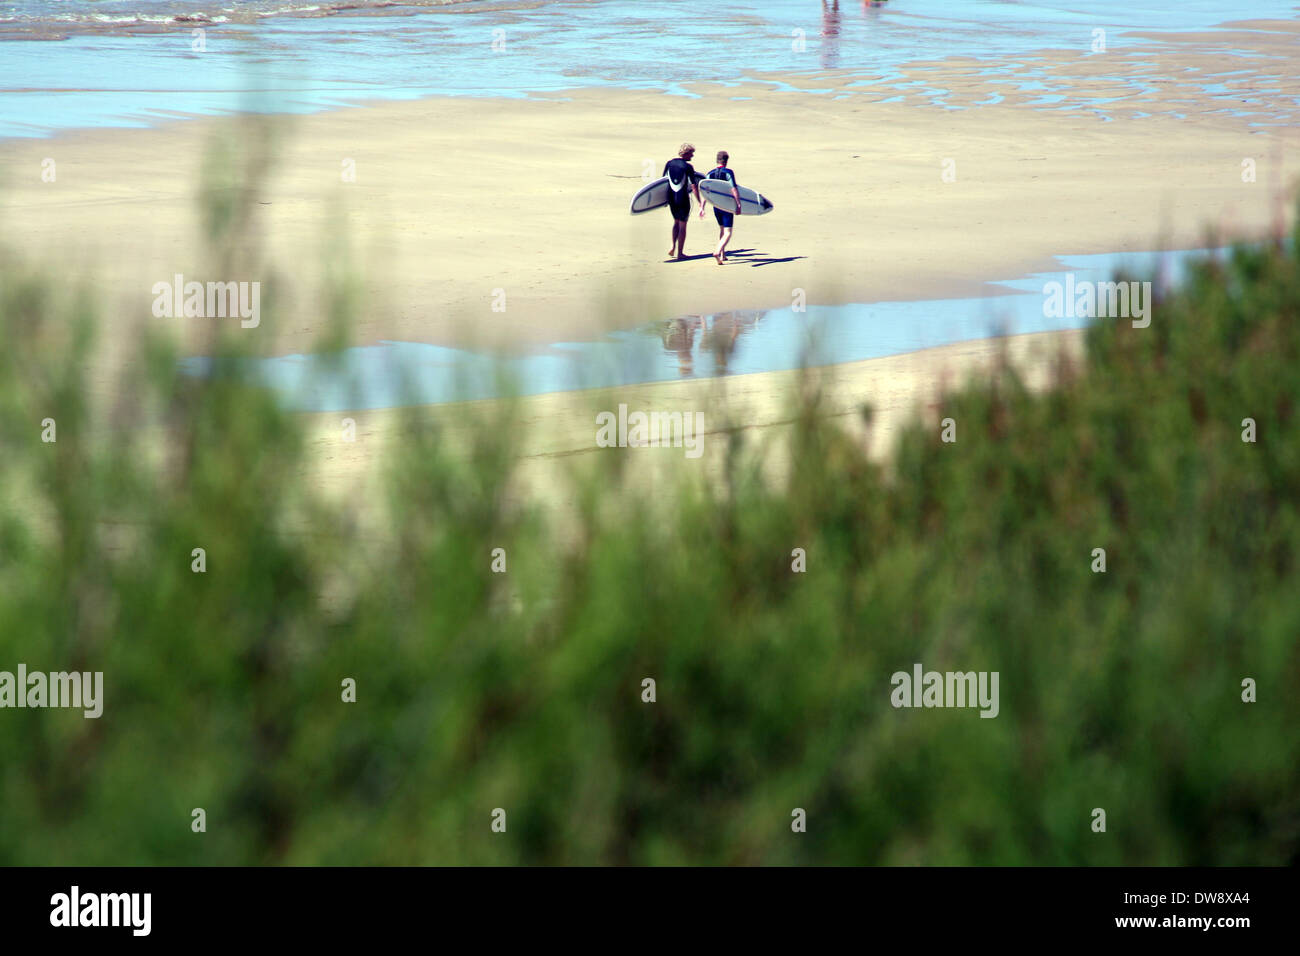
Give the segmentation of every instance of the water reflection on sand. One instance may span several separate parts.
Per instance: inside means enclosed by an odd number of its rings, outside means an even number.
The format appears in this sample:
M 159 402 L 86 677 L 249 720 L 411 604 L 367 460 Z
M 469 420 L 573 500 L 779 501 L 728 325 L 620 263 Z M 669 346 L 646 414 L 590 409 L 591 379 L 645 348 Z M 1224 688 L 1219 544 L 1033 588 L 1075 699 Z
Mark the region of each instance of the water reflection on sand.
M 693 377 L 696 370 L 695 352 L 697 339 L 701 355 L 711 357 L 713 366 L 704 373 L 710 375 L 727 374 L 729 362 L 742 335 L 754 329 L 767 314 L 767 310 L 734 310 L 709 314 L 694 314 L 672 318 L 662 323 L 661 334 L 665 354 L 675 357 L 680 377 Z

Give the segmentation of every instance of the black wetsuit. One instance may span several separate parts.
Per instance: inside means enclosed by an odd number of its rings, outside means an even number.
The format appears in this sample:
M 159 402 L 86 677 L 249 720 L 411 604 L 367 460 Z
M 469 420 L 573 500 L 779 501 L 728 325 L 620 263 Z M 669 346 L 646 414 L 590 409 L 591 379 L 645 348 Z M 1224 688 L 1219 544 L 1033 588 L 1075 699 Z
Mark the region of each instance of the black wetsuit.
M 709 172 L 706 178 L 713 180 L 724 180 L 729 182 L 731 186 L 739 190 L 734 173 L 730 168 L 719 166 Z M 721 227 L 728 228 L 732 227 L 735 214 L 718 209 L 715 203 L 714 210 L 715 219 Z
M 688 221 L 690 214 L 690 188 L 701 178 L 689 162 L 681 158 L 673 158 L 665 164 L 663 175 L 669 179 L 670 192 L 668 205 L 673 218 L 678 221 Z

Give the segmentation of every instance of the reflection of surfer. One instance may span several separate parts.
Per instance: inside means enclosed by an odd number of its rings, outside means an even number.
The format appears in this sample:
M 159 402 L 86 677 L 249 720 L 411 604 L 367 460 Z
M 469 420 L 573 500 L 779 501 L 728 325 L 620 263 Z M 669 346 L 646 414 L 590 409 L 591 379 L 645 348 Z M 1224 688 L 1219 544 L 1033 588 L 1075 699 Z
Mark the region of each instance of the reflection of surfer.
M 708 316 L 690 315 L 669 320 L 660 328 L 664 351 L 676 353 L 680 375 L 687 377 L 694 375 L 693 350 L 696 332 L 701 331 L 700 348 L 712 354 L 717 374 L 726 374 L 731 354 L 735 351 L 740 336 L 752 330 L 766 314 L 766 310 L 740 310 L 719 313 Z
M 836 68 L 838 61 L 838 42 L 840 26 L 839 0 L 822 0 L 822 26 L 821 35 L 823 39 L 821 64 L 823 68 Z
M 702 336 L 701 347 L 711 352 L 720 373 L 726 374 L 729 358 L 736 346 L 737 339 L 742 329 L 742 323 L 737 312 L 725 312 L 713 315 L 711 326 Z
M 693 348 L 695 332 L 701 321 L 697 315 L 668 320 L 662 332 L 664 349 L 677 354 L 679 372 L 684 377 L 693 376 Z

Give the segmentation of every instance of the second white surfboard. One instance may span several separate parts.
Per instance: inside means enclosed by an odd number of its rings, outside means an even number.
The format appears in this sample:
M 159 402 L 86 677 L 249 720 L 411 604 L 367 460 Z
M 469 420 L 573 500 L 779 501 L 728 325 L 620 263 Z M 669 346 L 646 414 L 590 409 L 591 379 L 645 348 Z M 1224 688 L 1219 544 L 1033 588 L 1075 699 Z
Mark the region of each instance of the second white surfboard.
M 699 183 L 702 196 L 723 212 L 736 212 L 736 204 L 733 196 L 731 183 L 725 180 L 702 179 Z M 763 215 L 773 211 L 774 206 L 767 198 L 746 186 L 739 186 L 737 190 L 741 201 L 741 216 Z

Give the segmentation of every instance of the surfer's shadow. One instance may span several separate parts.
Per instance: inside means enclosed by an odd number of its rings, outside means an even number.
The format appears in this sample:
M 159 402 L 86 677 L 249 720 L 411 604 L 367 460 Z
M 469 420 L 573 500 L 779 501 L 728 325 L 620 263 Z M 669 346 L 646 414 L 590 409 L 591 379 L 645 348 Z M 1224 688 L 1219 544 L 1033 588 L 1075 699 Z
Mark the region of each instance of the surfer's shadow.
M 741 259 L 744 263 L 754 267 L 773 264 L 786 263 L 806 258 L 805 256 L 771 257 L 755 249 L 742 248 L 731 250 L 727 250 L 726 255 L 728 260 L 735 258 Z

